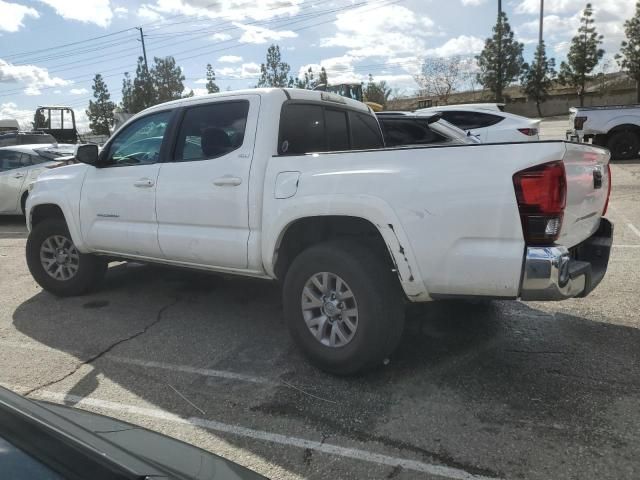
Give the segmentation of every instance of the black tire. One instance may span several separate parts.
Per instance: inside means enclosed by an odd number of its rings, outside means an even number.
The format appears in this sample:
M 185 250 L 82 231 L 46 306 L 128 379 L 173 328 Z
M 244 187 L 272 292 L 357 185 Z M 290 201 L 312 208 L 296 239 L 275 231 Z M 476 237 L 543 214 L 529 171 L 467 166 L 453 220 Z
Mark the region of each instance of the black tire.
M 285 320 L 292 336 L 303 352 L 314 365 L 327 372 L 338 375 L 352 375 L 383 364 L 384 360 L 395 350 L 402 336 L 405 315 L 403 297 L 397 278 L 381 258 L 365 246 L 351 242 L 328 242 L 313 246 L 299 254 L 293 261 L 286 275 L 283 288 L 283 299 Z M 310 277 L 321 272 L 328 272 L 337 275 L 346 282 L 353 294 L 358 307 L 358 325 L 350 342 L 340 347 L 331 347 L 317 340 L 305 323 L 301 303 L 303 290 Z
M 96 288 L 104 276 L 108 265 L 106 260 L 93 255 L 78 253 L 79 260 L 77 270 L 74 276 L 66 280 L 59 280 L 50 275 L 45 269 L 40 258 L 40 254 L 43 243 L 49 238 L 53 236 L 65 237 L 71 241 L 70 235 L 65 220 L 54 218 L 42 221 L 33 228 L 28 237 L 26 247 L 26 257 L 29 270 L 36 282 L 45 290 L 57 296 L 63 297 L 83 295 Z
M 612 160 L 629 160 L 638 158 L 640 150 L 640 139 L 637 133 L 631 130 L 623 130 L 610 134 L 607 143 L 607 147 L 611 152 Z

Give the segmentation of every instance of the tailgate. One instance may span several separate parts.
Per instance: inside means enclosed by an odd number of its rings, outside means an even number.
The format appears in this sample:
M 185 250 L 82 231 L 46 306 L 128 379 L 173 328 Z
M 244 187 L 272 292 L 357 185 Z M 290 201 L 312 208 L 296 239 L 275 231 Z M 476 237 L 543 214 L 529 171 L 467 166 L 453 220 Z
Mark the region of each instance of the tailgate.
M 563 159 L 567 178 L 567 201 L 561 233 L 557 243 L 569 247 L 575 246 L 593 235 L 598 229 L 608 196 L 610 179 L 608 166 L 610 155 L 608 150 L 588 145 L 582 145 L 567 143 L 565 155 Z

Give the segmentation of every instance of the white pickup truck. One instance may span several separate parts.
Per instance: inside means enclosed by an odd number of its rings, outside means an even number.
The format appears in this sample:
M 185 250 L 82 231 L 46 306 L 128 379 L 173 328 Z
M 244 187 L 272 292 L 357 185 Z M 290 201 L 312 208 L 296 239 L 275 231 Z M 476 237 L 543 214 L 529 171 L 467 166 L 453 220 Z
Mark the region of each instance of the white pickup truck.
M 628 160 L 637 158 L 640 154 L 640 105 L 615 105 L 613 106 L 577 107 L 570 108 L 570 129 L 567 133 L 567 137 L 578 141 L 591 142 L 595 145 L 607 147 L 611 152 L 612 160 Z
M 60 296 L 83 294 L 97 285 L 111 259 L 128 259 L 282 281 L 285 322 L 306 355 L 320 368 L 338 374 L 350 374 L 382 363 L 396 347 L 403 331 L 405 303 L 450 298 L 558 300 L 589 294 L 606 274 L 613 227 L 604 217 L 610 192 L 609 153 L 598 147 L 562 142 L 486 144 L 384 149 L 380 127 L 373 112 L 364 104 L 328 93 L 291 89 L 255 89 L 179 100 L 150 108 L 128 121 L 98 153 L 95 146 L 83 145 L 75 153 L 80 164 L 63 167 L 39 176 L 27 201 L 27 263 L 34 278 L 46 290 Z

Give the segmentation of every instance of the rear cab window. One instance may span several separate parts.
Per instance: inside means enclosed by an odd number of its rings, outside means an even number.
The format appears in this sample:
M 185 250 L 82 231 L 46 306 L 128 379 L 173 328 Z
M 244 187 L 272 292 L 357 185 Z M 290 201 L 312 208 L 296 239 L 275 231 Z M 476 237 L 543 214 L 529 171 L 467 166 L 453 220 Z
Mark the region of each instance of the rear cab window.
M 410 118 L 388 118 L 382 117 L 380 122 L 384 132 L 385 140 L 386 145 L 390 147 L 409 145 L 423 145 L 437 143 L 447 142 L 449 139 L 435 132 L 430 129 L 426 120 Z
M 316 153 L 362 149 L 375 149 L 384 147 L 384 142 L 379 125 L 375 117 L 367 113 L 325 105 L 318 103 L 308 103 L 295 101 L 284 103 L 281 114 L 278 147 L 278 154 L 283 155 L 302 155 L 308 153 Z

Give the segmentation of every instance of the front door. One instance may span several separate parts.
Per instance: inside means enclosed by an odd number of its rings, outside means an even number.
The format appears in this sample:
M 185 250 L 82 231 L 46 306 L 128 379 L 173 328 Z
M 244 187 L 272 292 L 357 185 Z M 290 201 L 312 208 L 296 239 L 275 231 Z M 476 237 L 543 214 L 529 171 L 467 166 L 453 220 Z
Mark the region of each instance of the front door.
M 158 182 L 157 199 L 157 209 L 160 247 L 168 259 L 200 265 L 243 269 L 247 267 L 247 244 L 249 236 L 248 205 L 248 193 L 249 173 L 253 152 L 260 98 L 257 94 L 239 97 L 227 97 L 218 101 L 186 108 L 178 132 L 172 157 L 161 166 Z
M 28 156 L 19 152 L 3 149 L 0 152 L 0 213 L 16 214 L 20 213 L 20 202 L 22 190 L 25 179 L 28 175 L 30 166 L 29 167 Z M 23 158 L 28 160 L 23 162 Z
M 162 258 L 157 238 L 156 197 L 156 186 L 160 165 L 159 161 L 163 153 L 165 132 L 172 115 L 172 111 L 164 111 L 145 116 L 132 123 L 119 132 L 101 155 L 99 168 L 90 167 L 84 180 L 81 197 L 81 229 L 84 240 L 91 250 L 96 251 L 154 258 Z

